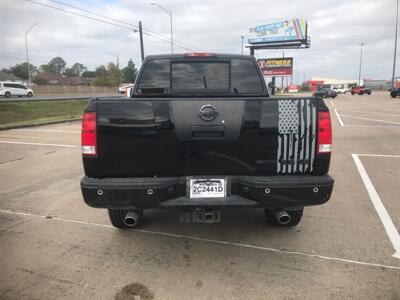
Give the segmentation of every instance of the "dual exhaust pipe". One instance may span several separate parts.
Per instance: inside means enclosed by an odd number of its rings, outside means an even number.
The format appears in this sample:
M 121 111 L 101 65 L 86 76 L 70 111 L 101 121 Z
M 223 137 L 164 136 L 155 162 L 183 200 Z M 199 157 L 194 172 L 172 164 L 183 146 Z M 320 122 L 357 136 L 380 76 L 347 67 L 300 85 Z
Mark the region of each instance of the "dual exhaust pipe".
M 141 212 L 137 210 L 131 210 L 126 213 L 126 214 L 124 218 L 124 224 L 129 227 L 134 227 L 138 225 L 140 221 L 141 217 Z M 279 224 L 284 225 L 288 224 L 291 220 L 291 219 L 290 215 L 285 211 L 273 210 L 272 211 L 276 219 Z

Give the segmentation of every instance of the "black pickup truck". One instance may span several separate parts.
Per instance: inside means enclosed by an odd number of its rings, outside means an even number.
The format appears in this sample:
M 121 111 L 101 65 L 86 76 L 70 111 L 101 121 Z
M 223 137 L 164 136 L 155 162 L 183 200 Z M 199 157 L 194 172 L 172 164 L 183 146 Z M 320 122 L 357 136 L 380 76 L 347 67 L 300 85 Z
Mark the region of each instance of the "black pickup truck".
M 220 211 L 224 208 L 263 208 L 270 223 L 277 226 L 296 226 L 301 219 L 304 207 L 324 203 L 330 199 L 334 182 L 328 173 L 330 163 L 332 138 L 330 114 L 323 100 L 312 97 L 269 97 L 265 83 L 255 59 L 251 56 L 202 53 L 149 56 L 144 61 L 135 83 L 135 87 L 130 98 L 96 98 L 91 100 L 83 116 L 82 127 L 82 152 L 85 175 L 80 183 L 85 202 L 92 207 L 107 208 L 112 224 L 120 229 L 139 225 L 144 209 L 165 208 L 180 209 L 180 222 L 216 222 L 220 220 Z

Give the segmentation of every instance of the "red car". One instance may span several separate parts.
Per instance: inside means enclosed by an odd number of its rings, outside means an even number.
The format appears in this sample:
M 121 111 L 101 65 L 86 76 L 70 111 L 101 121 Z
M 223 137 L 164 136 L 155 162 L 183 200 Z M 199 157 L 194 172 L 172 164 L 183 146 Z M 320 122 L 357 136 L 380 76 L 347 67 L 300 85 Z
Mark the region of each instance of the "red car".
M 358 86 L 351 88 L 351 95 L 357 94 L 359 95 L 368 94 L 366 95 L 371 95 L 371 90 L 364 87 Z

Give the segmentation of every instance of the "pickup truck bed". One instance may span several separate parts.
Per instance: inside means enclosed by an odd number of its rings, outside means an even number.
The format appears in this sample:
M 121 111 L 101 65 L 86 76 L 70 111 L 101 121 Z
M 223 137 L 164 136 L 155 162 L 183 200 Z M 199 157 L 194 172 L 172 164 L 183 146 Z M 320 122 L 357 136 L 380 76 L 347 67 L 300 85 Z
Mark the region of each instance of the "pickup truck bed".
M 127 212 L 153 208 L 185 208 L 260 207 L 267 210 L 280 211 L 301 210 L 304 206 L 321 204 L 329 200 L 333 186 L 333 180 L 328 174 L 330 159 L 330 122 L 328 109 L 322 100 L 315 98 L 293 98 L 268 97 L 264 95 L 183 95 L 160 97 L 135 95 L 131 98 L 96 98 L 91 101 L 86 111 L 94 123 L 95 137 L 95 153 L 84 154 L 83 159 L 85 175 L 81 183 L 84 200 L 90 206 Z M 212 196 L 192 197 L 192 183 L 197 181 L 205 186 L 212 186 L 214 179 L 219 185 L 222 181 L 224 196 Z M 140 76 L 144 76 L 143 69 L 139 75 L 139 84 L 135 85 L 137 94 L 140 87 Z M 253 58 L 245 56 L 246 60 L 253 62 Z M 225 62 L 230 57 L 222 57 Z M 178 61 L 185 60 L 178 56 Z

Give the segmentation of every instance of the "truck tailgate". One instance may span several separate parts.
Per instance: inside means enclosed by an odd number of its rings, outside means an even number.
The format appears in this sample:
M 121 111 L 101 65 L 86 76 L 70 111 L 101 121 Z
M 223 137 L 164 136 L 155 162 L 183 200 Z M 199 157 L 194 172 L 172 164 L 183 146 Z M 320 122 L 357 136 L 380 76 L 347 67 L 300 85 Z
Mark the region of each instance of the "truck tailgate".
M 97 116 L 98 172 L 100 177 L 165 176 L 212 175 L 265 175 L 288 174 L 313 174 L 315 166 L 316 132 L 318 103 L 323 102 L 313 98 L 222 98 L 146 98 L 124 99 L 99 99 L 95 101 Z

